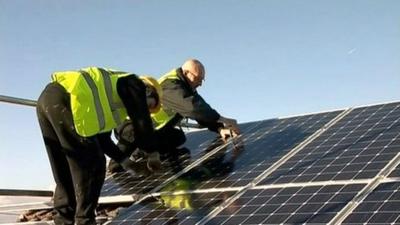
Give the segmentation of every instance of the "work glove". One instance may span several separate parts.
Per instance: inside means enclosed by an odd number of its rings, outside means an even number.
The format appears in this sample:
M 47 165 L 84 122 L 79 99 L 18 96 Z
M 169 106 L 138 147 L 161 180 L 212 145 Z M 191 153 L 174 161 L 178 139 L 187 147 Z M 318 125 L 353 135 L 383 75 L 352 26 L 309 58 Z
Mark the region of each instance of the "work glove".
M 121 165 L 117 162 L 115 160 L 111 159 L 108 164 L 107 169 L 107 173 L 113 174 L 114 173 L 124 172 L 125 171 Z
M 232 138 L 238 136 L 238 132 L 237 134 L 233 129 L 227 128 L 220 128 L 219 131 L 219 133 L 224 142 L 227 142 L 229 138 Z
M 134 176 L 141 176 L 146 177 L 151 175 L 152 173 L 152 171 L 150 171 L 145 160 L 137 161 L 135 161 L 131 160 L 129 157 L 125 159 L 119 164 L 124 168 L 125 171 Z
M 160 156 L 159 152 L 151 152 L 153 153 L 148 153 L 147 158 L 147 168 L 152 172 L 153 172 L 157 171 L 161 169 L 161 163 Z
M 145 151 L 138 148 L 132 153 L 131 158 L 132 161 L 137 162 L 146 162 L 147 169 L 152 172 L 153 172 L 157 171 L 161 169 L 161 163 L 160 156 L 159 152 L 146 153 Z
M 238 124 L 237 125 L 237 120 L 231 118 L 227 118 L 222 116 L 219 117 L 221 118 L 217 121 L 224 124 L 224 128 L 228 128 L 232 131 L 230 132 L 233 133 L 237 136 L 239 133 L 240 135 L 240 130 Z

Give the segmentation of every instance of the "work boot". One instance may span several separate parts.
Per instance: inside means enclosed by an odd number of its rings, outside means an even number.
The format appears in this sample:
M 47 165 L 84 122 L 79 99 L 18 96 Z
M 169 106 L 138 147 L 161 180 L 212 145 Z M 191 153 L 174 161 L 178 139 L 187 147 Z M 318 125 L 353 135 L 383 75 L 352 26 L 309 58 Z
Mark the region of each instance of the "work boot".
M 147 166 L 149 170 L 153 172 L 161 169 L 161 165 L 160 154 L 157 152 L 151 152 L 153 153 L 149 153 L 147 159 Z

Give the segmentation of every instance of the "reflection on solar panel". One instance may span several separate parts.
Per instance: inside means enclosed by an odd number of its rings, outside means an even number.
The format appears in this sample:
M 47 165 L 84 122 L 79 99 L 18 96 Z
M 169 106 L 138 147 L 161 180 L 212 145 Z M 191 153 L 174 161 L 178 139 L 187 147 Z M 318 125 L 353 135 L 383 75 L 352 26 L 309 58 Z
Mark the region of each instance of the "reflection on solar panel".
M 373 210 L 367 220 L 365 211 L 356 211 L 365 204 L 360 196 L 369 196 L 370 191 L 380 194 L 389 189 L 383 184 L 374 190 L 375 184 L 393 182 L 399 179 L 400 143 L 400 103 L 391 103 L 358 108 L 247 123 L 241 125 L 242 135 L 226 144 L 217 139 L 209 131 L 193 132 L 188 135 L 187 147 L 191 154 L 191 164 L 175 170 L 176 163 L 165 161 L 166 172 L 143 179 L 135 179 L 125 174 L 118 174 L 120 181 L 116 178 L 108 178 L 102 195 L 135 194 L 143 194 L 141 199 L 113 220 L 110 224 L 130 224 L 140 222 L 151 224 L 248 224 L 307 223 L 327 223 L 331 221 L 344 221 L 348 224 L 358 220 L 354 213 L 363 212 L 363 221 L 379 221 L 375 218 L 390 214 L 398 221 L 398 210 L 389 211 L 381 204 L 383 211 Z M 399 189 L 397 185 L 397 189 L 390 189 L 392 196 L 385 198 L 394 207 L 400 202 Z M 354 205 L 355 200 L 360 200 L 362 204 Z M 175 189 L 170 187 L 179 186 Z
M 201 157 L 204 152 L 209 151 L 208 148 L 216 148 L 223 143 L 212 141 L 216 139 L 216 134 L 209 132 L 201 131 L 195 133 L 199 136 L 192 139 L 193 133 L 188 133 L 187 138 L 193 140 L 193 141 L 186 144 L 187 149 L 180 150 L 174 157 L 170 156 L 166 156 L 166 158 L 163 162 L 163 172 L 145 178 L 141 177 L 133 177 L 126 173 L 115 173 L 107 177 L 102 190 L 102 196 L 128 195 L 141 194 L 146 193 L 161 184 L 182 169 L 187 164 L 186 160 L 191 158 L 192 161 L 195 161 Z
M 202 219 L 216 207 L 220 205 L 224 200 L 232 196 L 235 193 L 231 191 L 229 192 L 221 192 L 199 193 L 182 194 L 172 195 L 165 194 L 154 197 L 149 197 L 145 199 L 140 203 L 134 205 L 123 212 L 121 216 L 115 219 L 112 223 L 115 224 L 172 224 L 188 224 L 186 225 L 194 224 Z

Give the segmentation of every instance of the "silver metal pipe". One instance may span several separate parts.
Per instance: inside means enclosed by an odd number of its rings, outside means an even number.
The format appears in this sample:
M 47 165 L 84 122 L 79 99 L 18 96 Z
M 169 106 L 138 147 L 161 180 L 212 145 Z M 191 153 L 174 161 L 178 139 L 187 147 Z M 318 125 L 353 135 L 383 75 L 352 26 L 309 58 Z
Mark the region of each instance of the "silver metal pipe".
M 33 100 L 20 98 L 13 97 L 2 95 L 0 95 L 0 102 L 4 102 L 9 103 L 22 105 L 29 106 L 36 106 L 37 102 Z
M 18 98 L 9 96 L 1 95 L 0 96 L 0 102 L 4 102 L 13 104 L 17 104 L 21 105 L 30 106 L 36 107 L 37 103 L 37 101 L 32 100 L 28 99 Z M 191 123 L 181 122 L 181 126 L 191 128 L 202 128 L 197 124 Z

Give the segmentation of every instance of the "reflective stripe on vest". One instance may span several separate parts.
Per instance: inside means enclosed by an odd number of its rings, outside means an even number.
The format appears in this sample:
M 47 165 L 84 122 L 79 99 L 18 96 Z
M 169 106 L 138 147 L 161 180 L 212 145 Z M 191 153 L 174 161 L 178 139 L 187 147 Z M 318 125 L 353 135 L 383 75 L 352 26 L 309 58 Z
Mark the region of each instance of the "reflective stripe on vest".
M 127 113 L 116 90 L 116 85 L 118 78 L 126 76 L 131 74 L 112 71 L 94 67 L 90 67 L 79 71 L 55 72 L 52 77 L 54 82 L 56 82 L 63 86 L 70 95 L 71 109 L 74 121 L 74 125 L 77 133 L 82 136 L 86 137 L 105 132 L 110 131 L 121 123 L 121 118 L 127 118 Z
M 173 110 L 168 110 L 164 108 L 162 104 L 160 109 L 157 113 L 153 114 L 151 114 L 151 117 L 156 130 L 158 130 L 165 126 L 176 114 L 176 112 L 171 111 Z M 162 87 L 162 83 L 167 80 L 179 80 L 178 74 L 176 69 L 174 69 L 160 78 L 158 81 Z
M 121 124 L 121 119 L 117 110 L 120 109 L 125 109 L 123 104 L 120 102 L 118 103 L 113 100 L 113 91 L 112 84 L 110 76 L 104 69 L 100 68 L 98 68 L 101 73 L 102 74 L 105 86 L 105 89 L 107 97 L 112 113 L 114 120 L 117 124 Z
M 94 81 L 87 72 L 82 70 L 83 71 L 80 71 L 86 82 L 89 86 L 90 90 L 92 93 L 95 106 L 96 110 L 94 111 L 96 112 L 99 126 L 99 129 L 102 130 L 105 128 L 105 118 L 104 113 L 100 100 L 98 89 L 95 82 Z

